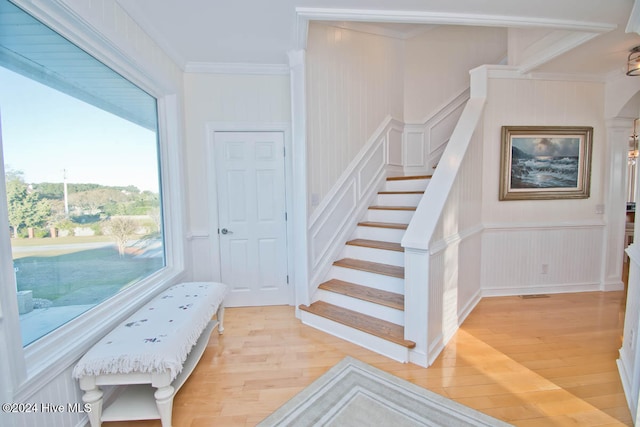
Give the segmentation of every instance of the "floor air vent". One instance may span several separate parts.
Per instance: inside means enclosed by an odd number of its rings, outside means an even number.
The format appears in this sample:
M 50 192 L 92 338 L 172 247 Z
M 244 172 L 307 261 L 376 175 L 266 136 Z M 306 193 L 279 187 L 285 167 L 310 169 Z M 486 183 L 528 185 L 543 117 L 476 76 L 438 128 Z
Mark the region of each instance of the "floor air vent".
M 533 294 L 531 295 L 521 295 L 520 298 L 525 299 L 529 299 L 544 298 L 548 298 L 551 296 L 544 294 Z

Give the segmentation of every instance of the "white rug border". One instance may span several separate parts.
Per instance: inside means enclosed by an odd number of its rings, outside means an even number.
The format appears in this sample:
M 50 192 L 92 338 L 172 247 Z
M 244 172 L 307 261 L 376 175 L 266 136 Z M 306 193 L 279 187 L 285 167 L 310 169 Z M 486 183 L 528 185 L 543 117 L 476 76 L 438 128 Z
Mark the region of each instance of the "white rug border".
M 352 371 L 361 371 L 371 378 L 375 378 L 380 383 L 392 388 L 401 389 L 403 393 L 409 395 L 413 394 L 426 403 L 434 406 L 447 408 L 451 414 L 452 420 L 457 424 L 473 426 L 500 427 L 508 427 L 512 425 L 459 403 L 367 364 L 357 359 L 347 356 L 299 393 L 258 424 L 258 427 L 286 426 L 290 420 L 295 418 L 318 400 L 348 373 Z

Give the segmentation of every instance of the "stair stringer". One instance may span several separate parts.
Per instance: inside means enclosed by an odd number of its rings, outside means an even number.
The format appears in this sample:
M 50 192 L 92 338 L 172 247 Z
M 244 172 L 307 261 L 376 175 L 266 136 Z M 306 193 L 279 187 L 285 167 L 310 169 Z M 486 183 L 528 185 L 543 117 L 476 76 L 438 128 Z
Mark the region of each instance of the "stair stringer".
M 406 363 L 410 361 L 411 348 L 406 346 L 371 334 L 331 319 L 310 312 L 305 307 L 300 312 L 303 323 L 398 361 Z M 368 302 L 322 289 L 317 289 L 312 298 L 312 302 L 320 301 L 395 324 L 401 327 L 404 325 L 405 315 L 402 309 L 393 309 L 374 302 Z M 365 286 L 374 290 L 379 290 L 401 295 L 405 293 L 404 280 L 400 277 L 343 267 L 341 262 L 331 267 L 323 278 L 324 281 L 335 279 Z M 387 229 L 372 227 L 374 240 L 399 243 L 405 230 L 392 230 L 400 234 L 386 233 Z M 385 192 L 406 190 L 417 191 L 415 180 L 407 180 L 404 189 L 392 181 L 401 181 L 389 177 L 382 188 Z M 384 256 L 372 257 L 364 249 L 358 259 L 384 264 L 388 267 L 404 265 L 404 258 L 389 263 L 385 262 Z M 362 226 L 362 222 L 368 219 L 368 213 L 363 211 L 360 221 L 350 237 L 353 239 L 362 238 L 361 228 L 371 228 Z M 334 260 L 347 257 L 357 251 L 345 246 Z M 408 197 L 405 201 L 406 207 L 415 207 L 418 201 Z M 371 201 L 373 207 L 380 205 L 380 196 L 374 196 Z M 430 178 L 422 177 L 422 191 L 427 186 Z M 397 218 L 391 215 L 390 222 L 403 223 Z M 381 253 L 388 253 L 393 251 L 377 248 Z M 403 204 L 391 203 L 391 206 Z
M 334 261 L 357 226 L 357 222 L 362 218 L 384 184 L 387 173 L 387 162 L 390 145 L 390 132 L 402 132 L 403 124 L 388 115 L 357 156 L 353 160 L 327 195 L 309 218 L 308 239 L 309 251 L 309 272 L 308 295 L 313 296 L 319 286 L 330 270 Z

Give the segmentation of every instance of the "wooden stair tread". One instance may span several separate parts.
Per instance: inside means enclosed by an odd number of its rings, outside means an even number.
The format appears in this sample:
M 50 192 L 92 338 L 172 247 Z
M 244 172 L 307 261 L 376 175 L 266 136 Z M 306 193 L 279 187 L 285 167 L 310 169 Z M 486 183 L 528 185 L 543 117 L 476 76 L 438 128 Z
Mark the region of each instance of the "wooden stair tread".
M 400 243 L 380 241 L 375 240 L 361 239 L 354 239 L 345 243 L 348 245 L 365 247 L 377 249 L 389 250 L 401 252 L 404 252 L 404 248 L 402 247 Z
M 379 210 L 390 210 L 409 211 L 415 211 L 417 208 L 414 206 L 387 206 L 373 205 L 368 208 L 368 209 Z
M 404 311 L 404 295 L 377 289 L 348 282 L 336 279 L 332 279 L 321 284 L 318 288 L 328 291 L 344 295 L 395 309 Z
M 379 274 L 399 278 L 404 278 L 404 267 L 397 266 L 373 262 L 349 258 L 345 258 L 332 263 L 336 266 Z
M 317 301 L 309 306 L 301 305 L 298 307 L 302 310 L 331 320 L 397 344 L 409 348 L 414 348 L 416 343 L 404 339 L 404 327 L 399 325 L 356 312 L 321 301 Z
M 430 179 L 432 178 L 432 175 L 421 175 L 417 176 L 399 176 L 387 177 L 387 181 L 409 180 Z
M 415 191 L 379 191 L 378 194 L 385 194 L 387 195 L 394 194 L 398 195 L 403 194 L 424 194 L 424 191 L 422 190 L 417 190 Z
M 378 222 L 364 221 L 365 222 L 360 222 L 359 221 L 358 226 L 364 226 L 368 227 L 385 228 L 402 230 L 406 230 L 409 224 L 392 223 Z

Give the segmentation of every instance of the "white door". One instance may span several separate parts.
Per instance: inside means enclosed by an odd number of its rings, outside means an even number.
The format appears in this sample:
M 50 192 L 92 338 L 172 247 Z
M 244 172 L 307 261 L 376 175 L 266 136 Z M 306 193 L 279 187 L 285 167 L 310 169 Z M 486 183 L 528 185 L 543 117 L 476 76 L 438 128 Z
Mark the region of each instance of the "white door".
M 287 252 L 284 156 L 284 136 L 282 132 L 216 132 L 214 142 L 215 146 L 218 199 L 220 259 L 221 267 L 221 281 L 230 287 L 230 292 L 225 301 L 226 306 L 249 306 L 290 304 L 290 291 L 287 282 Z

